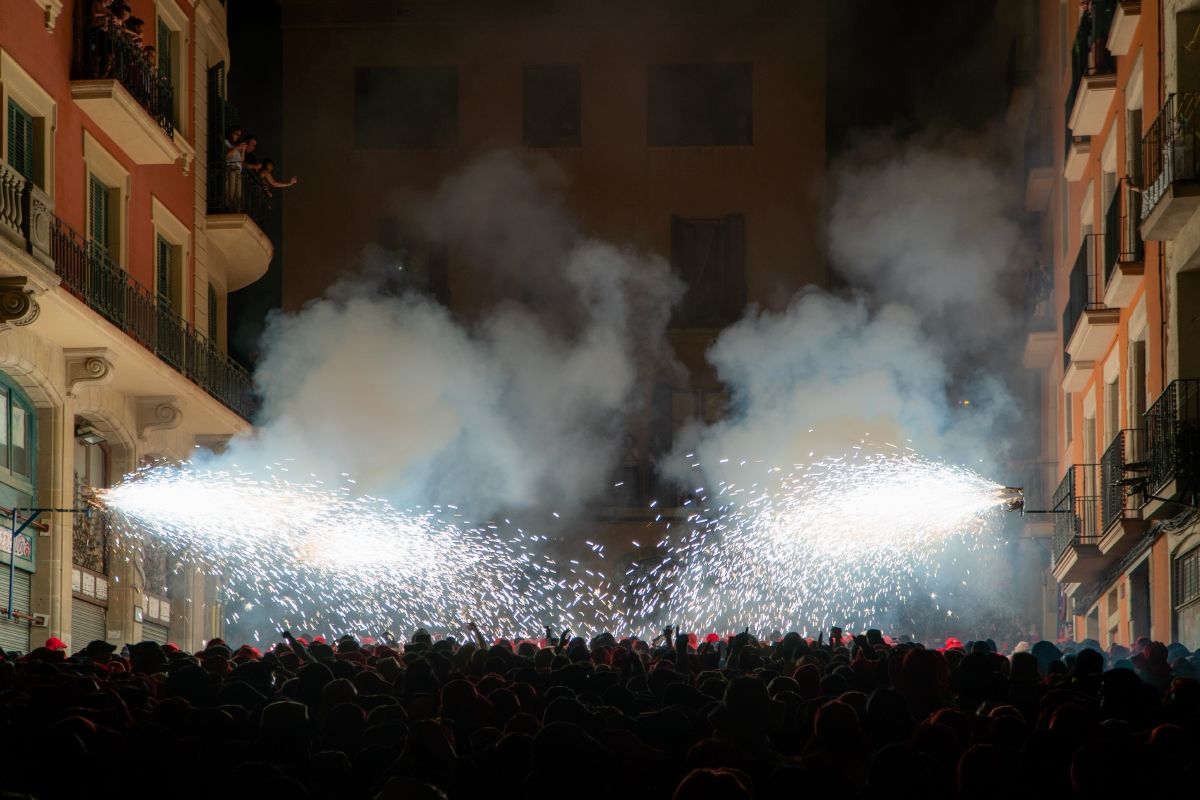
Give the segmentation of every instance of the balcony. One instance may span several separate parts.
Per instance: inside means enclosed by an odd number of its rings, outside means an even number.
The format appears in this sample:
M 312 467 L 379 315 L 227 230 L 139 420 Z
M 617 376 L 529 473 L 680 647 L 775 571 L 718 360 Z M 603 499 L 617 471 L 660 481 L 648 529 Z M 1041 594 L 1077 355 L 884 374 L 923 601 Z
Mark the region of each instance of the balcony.
M 1070 466 L 1052 497 L 1051 510 L 1053 518 L 1052 552 L 1054 557 L 1053 574 L 1058 583 L 1082 583 L 1092 580 L 1099 574 L 1106 562 L 1098 547 L 1101 534 L 1101 501 L 1100 470 L 1098 464 L 1077 464 Z
M 52 217 L 49 233 L 50 251 L 56 271 L 64 288 L 142 346 L 237 414 L 248 419 L 253 409 L 251 379 L 246 370 L 216 348 L 215 343 L 198 332 L 173 309 L 134 280 L 102 251 L 88 242 L 56 217 Z
M 1141 163 L 1143 182 L 1141 234 L 1144 240 L 1167 241 L 1174 239 L 1193 216 L 1200 203 L 1200 162 L 1197 158 L 1196 145 L 1198 132 L 1196 114 L 1200 101 L 1200 94 L 1171 95 L 1142 140 L 1141 149 Z
M 1066 99 L 1065 116 L 1068 126 L 1075 136 L 1094 136 L 1101 132 L 1117 89 L 1116 61 L 1106 45 L 1117 0 L 1093 0 L 1090 11 L 1081 17 L 1071 52 L 1072 76 Z
M 1064 177 L 1070 182 L 1077 182 L 1083 177 L 1091 154 L 1090 147 L 1090 137 L 1074 137 L 1067 135 L 1067 150 L 1064 162 Z
M 1056 332 L 1056 323 L 1053 311 L 1053 275 L 1041 264 L 1037 264 L 1027 273 L 1024 297 L 1024 311 L 1027 329 L 1023 363 L 1027 369 L 1040 369 L 1048 367 L 1052 363 L 1058 348 L 1058 338 Z
M 1140 220 L 1141 194 L 1134 189 L 1126 179 L 1122 179 L 1106 211 L 1104 243 L 1105 282 L 1104 303 L 1108 308 L 1123 308 L 1129 305 L 1142 280 L 1144 269 L 1144 244 L 1137 226 Z
M 1072 362 L 1094 361 L 1102 357 L 1110 345 L 1119 320 L 1119 310 L 1105 306 L 1100 270 L 1103 236 L 1093 233 L 1085 237 L 1069 277 L 1069 298 L 1063 312 L 1064 349 Z
M 1143 493 L 1138 487 L 1144 486 L 1144 475 L 1148 468 L 1146 452 L 1146 432 L 1142 429 L 1127 429 L 1119 432 L 1102 457 L 1100 466 L 1102 491 L 1101 498 L 1102 535 L 1098 545 L 1102 554 L 1121 557 L 1148 526 L 1141 516 Z
M 1140 0 L 1121 0 L 1117 4 L 1107 39 L 1107 46 L 1110 53 L 1115 56 L 1125 56 L 1129 51 L 1135 31 L 1140 20 L 1141 4 Z
M 1146 517 L 1161 516 L 1179 510 L 1174 501 L 1194 506 L 1198 494 L 1197 479 L 1200 475 L 1200 379 L 1181 379 L 1172 382 L 1145 414 L 1147 436 L 1148 470 L 1147 492 L 1150 496 L 1146 508 Z
M 270 211 L 270 200 L 265 186 L 254 172 L 228 168 L 222 163 L 210 168 L 208 186 L 208 232 L 210 240 L 216 245 L 217 271 L 223 272 L 227 291 L 235 291 L 260 279 L 266 272 L 273 256 L 273 244 L 264 232 L 265 222 Z
M 77 105 L 138 164 L 171 164 L 191 157 L 192 149 L 175 134 L 173 122 L 173 89 L 169 80 L 162 74 L 144 51 L 118 30 L 84 26 L 80 23 L 76 41 L 76 59 L 72 70 L 71 95 Z

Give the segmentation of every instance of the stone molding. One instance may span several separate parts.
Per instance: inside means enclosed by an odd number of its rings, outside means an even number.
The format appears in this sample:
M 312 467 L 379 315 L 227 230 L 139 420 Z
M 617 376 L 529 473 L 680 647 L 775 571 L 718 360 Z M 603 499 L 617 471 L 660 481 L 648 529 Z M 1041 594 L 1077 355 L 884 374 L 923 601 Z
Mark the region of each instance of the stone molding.
M 136 425 L 139 439 L 145 441 L 148 433 L 168 430 L 177 428 L 182 420 L 182 413 L 178 398 L 171 396 L 160 396 L 158 397 L 140 397 L 136 399 Z
M 74 348 L 64 350 L 66 365 L 66 380 L 67 396 L 76 397 L 76 387 L 83 385 L 91 386 L 109 383 L 113 377 L 113 362 L 116 356 L 107 348 Z

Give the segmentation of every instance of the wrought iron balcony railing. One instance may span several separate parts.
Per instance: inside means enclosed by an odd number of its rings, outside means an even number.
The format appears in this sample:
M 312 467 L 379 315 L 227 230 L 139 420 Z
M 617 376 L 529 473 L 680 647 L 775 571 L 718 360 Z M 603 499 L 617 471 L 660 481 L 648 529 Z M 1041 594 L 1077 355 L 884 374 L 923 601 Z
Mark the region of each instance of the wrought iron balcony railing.
M 1056 322 L 1053 311 L 1053 274 L 1042 263 L 1035 263 L 1026 275 L 1024 303 L 1025 318 L 1028 332 L 1054 332 Z
M 1090 234 L 1084 238 L 1069 276 L 1068 288 L 1069 292 L 1068 300 L 1063 312 L 1063 336 L 1064 350 L 1085 311 L 1104 308 L 1103 283 L 1100 276 L 1101 244 L 1105 237 L 1099 234 Z
M 1054 519 L 1053 554 L 1056 564 L 1070 546 L 1097 543 L 1101 534 L 1101 501 L 1100 470 L 1098 464 L 1076 464 L 1070 466 L 1053 495 L 1051 509 Z
M 1146 471 L 1146 435 L 1144 429 L 1124 429 L 1117 434 L 1103 455 L 1101 461 L 1102 503 L 1102 530 L 1106 532 L 1116 520 L 1123 518 L 1133 511 L 1134 504 L 1141 505 L 1130 495 L 1140 475 Z
M 143 48 L 119 27 L 98 27 L 80 24 L 73 78 L 79 79 L 116 79 L 153 118 L 168 135 L 174 135 L 174 102 L 173 87 L 167 76 L 162 73 Z
M 1105 282 L 1110 281 L 1119 263 L 1140 263 L 1144 257 L 1144 245 L 1139 229 L 1141 217 L 1141 194 L 1132 187 L 1127 179 L 1122 179 L 1106 211 L 1104 244 Z
M 1116 72 L 1116 60 L 1107 47 L 1107 39 L 1116 7 L 1116 0 L 1092 0 L 1090 11 L 1081 16 L 1071 50 L 1070 57 L 1072 76 L 1065 103 L 1065 118 L 1070 119 L 1082 80 L 1085 76 L 1110 74 Z
M 221 163 L 210 167 L 208 185 L 208 214 L 242 213 L 248 216 L 264 231 L 271 207 L 271 200 L 267 193 L 267 188 L 256 172 Z
M 1200 475 L 1200 379 L 1180 379 L 1172 382 L 1145 414 L 1149 468 L 1149 490 L 1151 494 L 1159 494 L 1173 481 L 1177 481 L 1177 495 L 1194 498 L 1197 493 L 1197 479 Z
M 103 248 L 89 242 L 60 220 L 54 218 L 50 238 L 50 248 L 55 267 L 65 288 L 132 338 L 239 415 L 248 419 L 253 409 L 251 378 L 245 369 L 219 350 L 211 340 L 201 335 L 163 299 L 156 297 L 111 260 Z
M 1197 140 L 1200 130 L 1197 126 L 1197 110 L 1200 105 L 1200 93 L 1171 94 L 1142 140 L 1141 146 L 1142 194 L 1141 216 L 1144 220 L 1166 193 L 1171 184 L 1178 180 L 1194 180 L 1200 178 L 1200 162 L 1197 158 Z

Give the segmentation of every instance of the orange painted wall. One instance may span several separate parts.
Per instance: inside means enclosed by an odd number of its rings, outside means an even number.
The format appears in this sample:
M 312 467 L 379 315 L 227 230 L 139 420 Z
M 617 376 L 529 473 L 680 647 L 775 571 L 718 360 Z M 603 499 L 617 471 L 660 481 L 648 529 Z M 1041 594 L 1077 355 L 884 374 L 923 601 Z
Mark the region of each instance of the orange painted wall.
M 54 138 L 55 156 L 55 212 L 63 221 L 82 234 L 86 227 L 86 172 L 83 158 L 84 130 L 93 135 L 130 174 L 131 186 L 126 222 L 127 247 L 125 268 L 139 282 L 152 289 L 154 278 L 154 231 L 151 219 L 151 195 L 155 196 L 172 214 L 190 228 L 194 221 L 194 175 L 184 173 L 180 165 L 137 166 L 72 100 L 69 86 L 75 37 L 75 16 L 86 2 L 67 0 L 53 32 L 45 32 L 42 11 L 29 0 L 3 0 L 0 4 L 0 45 L 57 102 L 57 127 Z M 154 0 L 130 0 L 134 15 L 145 20 L 146 41 L 152 43 L 157 30 Z M 185 318 L 193 319 L 193 292 L 183 292 Z M 189 69 L 188 108 L 193 109 L 194 70 Z M 194 10 L 189 2 L 179 2 L 179 6 L 194 23 Z M 190 259 L 184 270 L 184 286 L 191 286 L 192 266 Z M 194 36 L 189 36 L 188 63 L 192 65 Z M 195 113 L 187 113 L 189 127 L 193 125 Z M 189 142 L 194 141 L 190 130 L 184 133 Z

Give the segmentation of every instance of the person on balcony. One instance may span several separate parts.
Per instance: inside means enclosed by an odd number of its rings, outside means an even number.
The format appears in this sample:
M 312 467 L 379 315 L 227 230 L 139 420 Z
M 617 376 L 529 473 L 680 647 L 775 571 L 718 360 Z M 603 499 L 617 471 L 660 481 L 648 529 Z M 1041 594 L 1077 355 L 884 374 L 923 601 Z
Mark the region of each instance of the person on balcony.
M 233 127 L 228 134 L 226 154 L 226 202 L 231 212 L 238 213 L 242 212 L 243 198 L 243 179 L 246 166 L 247 155 L 253 153 L 257 145 L 257 139 L 253 135 L 242 137 L 242 130 L 237 127 Z
M 295 185 L 298 181 L 297 177 L 293 176 L 287 182 L 281 182 L 274 177 L 275 162 L 272 159 L 268 158 L 262 161 L 258 169 L 258 175 L 263 184 L 267 196 L 273 196 L 271 189 L 275 189 L 288 188 Z

